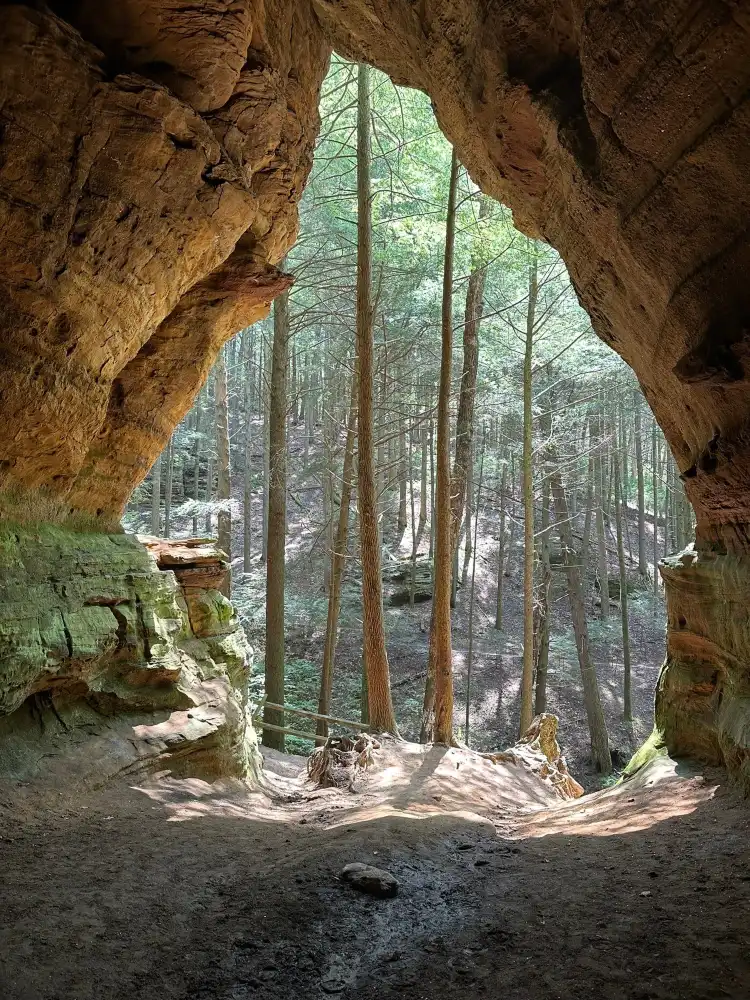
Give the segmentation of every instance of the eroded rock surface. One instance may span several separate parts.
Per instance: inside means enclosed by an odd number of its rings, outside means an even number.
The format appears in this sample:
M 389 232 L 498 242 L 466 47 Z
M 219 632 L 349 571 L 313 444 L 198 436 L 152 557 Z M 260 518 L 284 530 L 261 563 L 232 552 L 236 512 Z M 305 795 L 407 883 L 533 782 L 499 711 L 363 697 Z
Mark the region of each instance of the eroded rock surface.
M 19 775 L 34 773 L 46 753 L 34 743 L 53 745 L 62 756 L 92 738 L 102 745 L 111 739 L 111 759 L 104 769 L 138 765 L 165 767 L 181 774 L 242 776 L 254 764 L 255 739 L 246 717 L 244 699 L 253 654 L 229 602 L 209 586 L 227 572 L 226 563 L 215 548 L 205 544 L 199 549 L 203 578 L 191 577 L 184 587 L 172 570 L 159 569 L 154 555 L 132 535 L 77 534 L 46 527 L 37 531 L 3 530 L 0 541 L 0 759 L 3 771 Z M 169 543 L 159 543 L 162 566 L 169 558 Z
M 182 5 L 153 0 L 58 0 L 50 5 L 3 4 L 0 31 L 0 305 L 2 366 L 0 483 L 49 494 L 106 522 L 115 518 L 191 403 L 223 340 L 264 313 L 289 280 L 275 268 L 296 236 L 296 206 L 309 169 L 318 119 L 318 93 L 331 46 L 430 93 L 440 124 L 481 188 L 511 205 L 518 226 L 558 248 L 598 334 L 631 364 L 678 460 L 698 520 L 697 547 L 714 558 L 709 602 L 731 604 L 730 581 L 750 574 L 750 234 L 750 10 L 745 2 L 667 0 L 662 3 L 529 0 L 507 5 L 474 0 L 215 0 Z M 706 616 L 705 664 L 740 686 L 750 649 L 744 636 L 725 634 L 717 613 Z M 658 705 L 668 735 L 681 729 L 679 709 L 669 718 L 680 685 L 668 678 L 679 659 L 671 651 Z M 738 756 L 715 734 L 683 745 L 716 747 L 735 768 Z
M 667 657 L 657 689 L 656 708 L 657 726 L 671 753 L 726 764 L 750 788 L 750 672 L 746 663 L 750 644 L 750 572 L 746 560 L 733 555 L 719 555 L 690 548 L 663 561 L 661 567 L 669 604 Z
M 72 505 L 106 518 L 116 516 L 192 401 L 223 341 L 260 317 L 288 282 L 275 268 L 296 235 L 296 204 L 309 169 L 318 120 L 317 100 L 329 53 L 307 5 L 252 1 L 213 4 L 204 18 L 198 6 L 118 2 L 58 4 L 70 22 L 22 4 L 3 5 L 0 25 L 0 315 L 3 328 L 2 473 L 4 480 L 69 496 Z

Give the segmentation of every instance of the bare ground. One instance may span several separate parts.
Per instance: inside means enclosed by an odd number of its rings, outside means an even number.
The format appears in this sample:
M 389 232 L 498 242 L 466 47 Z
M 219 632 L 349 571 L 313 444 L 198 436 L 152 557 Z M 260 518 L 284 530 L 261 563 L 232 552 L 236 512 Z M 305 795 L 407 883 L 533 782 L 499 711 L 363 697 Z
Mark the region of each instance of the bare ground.
M 750 808 L 723 785 L 721 774 L 693 775 L 667 761 L 655 763 L 631 781 L 571 803 L 558 803 L 539 780 L 512 766 L 493 766 L 469 752 L 407 745 L 386 746 L 358 793 L 313 790 L 302 779 L 302 759 L 272 754 L 266 762 L 264 791 L 240 784 L 158 778 L 139 785 L 118 782 L 86 794 L 17 786 L 0 788 L 2 910 L 0 914 L 0 995 L 6 1000 L 318 1000 L 331 996 L 345 1000 L 443 1000 L 476 997 L 528 1000 L 533 997 L 626 1000 L 713 1000 L 750 997 Z M 378 901 L 356 893 L 337 878 L 343 864 L 365 860 L 389 869 L 401 882 L 398 898 Z

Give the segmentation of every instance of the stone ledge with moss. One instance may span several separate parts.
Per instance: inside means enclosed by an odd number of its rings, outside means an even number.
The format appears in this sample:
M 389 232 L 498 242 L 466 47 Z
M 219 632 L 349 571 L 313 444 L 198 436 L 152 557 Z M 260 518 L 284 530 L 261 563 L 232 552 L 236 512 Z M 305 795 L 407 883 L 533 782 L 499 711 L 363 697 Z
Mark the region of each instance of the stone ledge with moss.
M 243 776 L 257 768 L 258 752 L 246 709 L 247 685 L 253 654 L 230 603 L 215 589 L 228 569 L 223 555 L 211 542 L 175 543 L 129 535 L 76 532 L 52 525 L 18 527 L 6 523 L 0 531 L 0 774 L 21 779 L 43 773 L 53 759 L 66 757 L 81 782 L 131 769 L 154 768 L 197 777 Z
M 666 659 L 657 685 L 655 704 L 656 728 L 672 757 L 687 757 L 727 767 L 731 775 L 750 791 L 750 670 L 747 663 L 750 646 L 750 575 L 746 559 L 727 553 L 700 551 L 690 544 L 685 550 L 662 560 L 659 567 L 665 586 L 668 610 Z

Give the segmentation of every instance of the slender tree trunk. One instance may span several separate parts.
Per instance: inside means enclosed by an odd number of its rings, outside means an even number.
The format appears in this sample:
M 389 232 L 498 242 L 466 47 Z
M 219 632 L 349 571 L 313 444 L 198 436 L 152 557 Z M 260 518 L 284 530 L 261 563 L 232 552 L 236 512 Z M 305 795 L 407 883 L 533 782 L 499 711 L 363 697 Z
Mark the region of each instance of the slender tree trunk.
M 200 500 L 200 490 L 201 449 L 201 433 L 200 435 L 202 412 L 201 399 L 200 394 L 195 407 L 195 431 L 196 433 L 194 455 L 193 480 L 193 491 L 192 498 L 195 506 L 192 518 L 192 536 L 198 536 L 198 514 L 197 505 Z
M 638 502 L 638 562 L 639 574 L 643 577 L 648 577 L 648 563 L 646 549 L 645 511 L 645 485 L 642 444 L 641 436 L 642 432 L 641 411 L 640 400 L 636 394 L 635 401 L 634 432 Z
M 562 547 L 574 631 L 578 654 L 593 759 L 598 771 L 608 775 L 612 769 L 608 738 L 595 668 L 591 656 L 584 601 L 576 555 L 574 547 L 565 492 L 560 474 L 557 470 L 551 477 L 551 486 Z
M 174 435 L 172 435 L 169 440 L 167 447 L 164 454 L 166 469 L 164 496 L 164 538 L 171 538 L 171 518 L 172 500 L 174 481 Z
M 421 541 L 424 532 L 427 520 L 428 476 L 428 425 L 424 418 L 420 431 L 420 504 L 418 530 L 418 537 Z
M 215 394 L 217 461 L 218 480 L 217 485 L 217 495 L 222 507 L 218 515 L 218 546 L 226 554 L 231 567 L 231 514 L 229 506 L 231 495 L 229 424 L 227 377 L 224 350 L 219 353 L 215 368 Z M 225 596 L 229 597 L 231 586 L 231 569 L 223 589 Z
M 207 467 L 205 491 L 205 504 L 210 505 L 213 500 L 213 484 L 214 472 L 213 457 L 210 452 L 207 459 Z M 209 505 L 206 510 L 205 521 L 205 531 L 208 536 L 212 533 L 212 515 Z
M 625 416 L 625 408 L 621 401 L 619 408 L 619 430 L 620 444 L 618 455 L 622 457 L 621 501 L 622 526 L 624 531 L 629 561 L 633 562 L 633 548 L 631 544 L 630 521 L 628 514 L 627 486 L 628 468 L 627 430 Z M 617 441 L 616 425 L 615 421 L 613 439 Z
M 627 572 L 623 541 L 622 518 L 622 499 L 619 475 L 619 460 L 614 463 L 615 473 L 615 512 L 620 592 L 624 672 L 623 681 L 623 712 L 625 721 L 632 721 L 631 663 L 629 635 L 628 596 Z
M 269 503 L 270 469 L 270 416 L 269 412 L 270 402 L 270 387 L 267 375 L 269 350 L 265 349 L 264 354 L 264 372 L 262 401 L 263 411 L 263 460 L 264 464 L 263 483 L 262 529 L 261 552 L 261 563 L 267 563 L 268 547 Z
M 331 557 L 331 583 L 329 597 L 318 712 L 323 715 L 330 715 L 330 709 L 341 600 L 341 588 L 348 547 L 349 522 L 353 477 L 357 411 L 357 367 L 355 362 L 352 377 L 342 477 L 341 498 L 335 541 Z M 328 724 L 320 719 L 317 725 L 317 735 L 328 736 Z
M 533 481 L 532 370 L 533 344 L 536 306 L 538 292 L 537 261 L 534 257 L 529 265 L 526 331 L 523 376 L 523 467 L 524 539 L 524 627 L 523 664 L 519 731 L 522 736 L 531 724 L 533 717 L 533 649 L 534 561 L 534 504 Z
M 423 706 L 421 742 L 452 743 L 453 701 L 452 651 L 450 604 L 452 555 L 451 519 L 450 418 L 451 365 L 452 357 L 452 290 L 458 160 L 454 149 L 452 156 L 447 209 L 441 324 L 441 360 L 437 415 L 436 481 L 434 514 L 435 534 L 434 584 L 428 662 L 428 673 Z
M 601 416 L 597 422 L 599 433 L 599 440 L 594 455 L 594 494 L 598 563 L 598 573 L 601 603 L 601 621 L 607 621 L 609 616 L 609 593 L 607 549 L 604 516 L 604 477 L 602 452 L 603 446 Z
M 246 574 L 252 571 L 252 417 L 248 401 L 245 430 L 244 478 L 243 487 L 243 570 Z
M 161 532 L 161 470 L 163 458 L 163 453 L 157 459 L 152 468 L 151 485 L 151 531 L 152 535 L 159 536 Z
M 503 630 L 503 589 L 505 554 L 506 497 L 507 473 L 508 469 L 507 462 L 503 462 L 503 469 L 500 490 L 500 517 L 498 547 L 497 572 L 496 607 L 495 630 Z
M 284 292 L 274 302 L 274 326 L 269 403 L 269 447 L 268 526 L 266 584 L 266 619 L 265 692 L 269 701 L 283 705 L 285 697 L 285 636 L 284 632 L 287 460 L 286 431 L 287 407 L 287 372 L 289 336 L 288 292 Z M 263 744 L 279 750 L 284 750 L 284 733 L 263 729 Z M 284 726 L 284 712 L 266 707 L 263 721 L 273 725 Z
M 591 537 L 591 533 L 593 513 L 593 458 L 589 456 L 587 467 L 587 482 L 586 505 L 581 554 L 582 572 L 582 582 L 584 590 L 584 595 L 588 595 L 588 585 L 587 581 L 590 558 Z
M 397 732 L 390 686 L 389 664 L 386 650 L 382 598 L 382 582 L 377 497 L 374 462 L 373 369 L 373 313 L 371 297 L 371 223 L 369 67 L 360 63 L 358 70 L 358 145 L 357 168 L 358 221 L 356 336 L 359 371 L 359 391 L 358 420 L 359 425 L 358 494 L 362 573 L 363 637 L 366 671 L 370 725 L 375 732 Z
M 410 517 L 412 541 L 410 582 L 409 591 L 409 601 L 410 607 L 414 607 L 415 599 L 417 554 L 419 542 L 419 536 L 417 531 L 413 453 L 414 447 L 413 436 L 410 432 L 408 440 L 408 468 L 410 503 Z
M 476 497 L 476 503 L 474 523 L 474 536 L 472 550 L 472 559 L 471 580 L 469 602 L 466 697 L 465 714 L 465 743 L 469 745 L 470 729 L 471 686 L 473 662 L 473 628 L 475 601 L 476 563 L 478 527 L 479 515 L 483 477 L 483 471 L 486 442 L 486 430 L 483 430 L 479 468 L 479 478 Z M 468 486 L 471 490 L 471 479 Z
M 470 469 L 472 450 L 477 377 L 479 354 L 479 332 L 483 310 L 483 298 L 487 270 L 476 243 L 472 255 L 472 268 L 467 287 L 463 332 L 463 363 L 456 422 L 455 452 L 451 482 L 451 537 L 453 549 L 457 546 L 459 532 L 465 508 L 469 509 L 465 499 L 473 490 L 467 490 L 467 479 Z M 491 199 L 481 195 L 479 218 L 484 220 L 491 210 Z M 471 553 L 470 534 L 468 534 L 469 558 Z M 470 532 L 470 523 L 466 530 Z
M 534 716 L 538 715 L 546 711 L 547 697 L 547 676 L 548 672 L 550 628 L 549 621 L 549 596 L 551 581 L 551 570 L 549 552 L 550 496 L 549 477 L 547 477 L 543 488 L 542 509 L 541 536 L 539 547 L 539 580 L 537 589 L 536 612 L 536 655 Z
M 466 585 L 468 570 L 472 556 L 472 520 L 474 461 L 473 449 L 469 460 L 466 495 L 465 524 L 465 541 L 461 579 L 462 587 Z
M 405 420 L 399 418 L 398 443 L 398 474 L 399 500 L 397 530 L 399 539 L 403 538 L 407 525 L 407 449 Z
M 429 448 L 430 470 L 430 526 L 429 549 L 429 556 L 430 560 L 434 560 L 435 534 L 435 460 L 434 437 L 434 422 L 431 417 L 429 428 Z
M 658 453 L 657 426 L 655 418 L 652 424 L 652 481 L 653 503 L 653 589 L 654 600 L 658 599 L 659 594 L 658 549 Z

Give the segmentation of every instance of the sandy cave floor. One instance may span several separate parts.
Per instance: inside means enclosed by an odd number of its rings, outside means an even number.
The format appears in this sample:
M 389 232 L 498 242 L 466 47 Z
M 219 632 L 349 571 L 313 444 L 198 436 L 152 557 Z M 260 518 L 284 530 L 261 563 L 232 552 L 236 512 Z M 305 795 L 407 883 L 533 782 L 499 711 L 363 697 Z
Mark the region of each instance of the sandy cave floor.
M 493 765 L 464 750 L 387 745 L 357 793 L 314 790 L 303 781 L 303 759 L 268 753 L 263 792 L 241 784 L 160 777 L 138 784 L 123 781 L 83 794 L 28 787 L 0 788 L 0 996 L 6 1000 L 314 1000 L 318 998 L 436 1000 L 440 998 L 671 1000 L 750 997 L 750 806 L 727 787 L 720 772 L 699 775 L 663 760 L 621 786 L 561 805 L 538 779 L 514 767 Z M 336 878 L 344 863 L 362 860 L 388 868 L 401 882 L 398 898 L 378 901 L 358 894 Z

